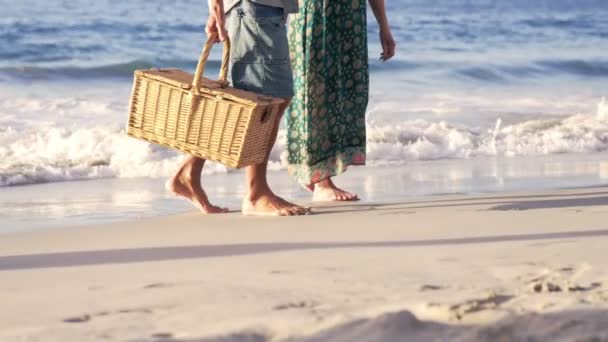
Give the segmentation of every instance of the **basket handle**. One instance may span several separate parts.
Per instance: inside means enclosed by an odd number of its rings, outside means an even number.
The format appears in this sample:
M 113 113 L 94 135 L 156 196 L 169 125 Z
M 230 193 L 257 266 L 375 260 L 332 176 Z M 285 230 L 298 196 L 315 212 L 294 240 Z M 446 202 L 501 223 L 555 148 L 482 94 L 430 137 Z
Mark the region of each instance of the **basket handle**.
M 204 73 L 206 63 L 210 54 L 211 49 L 215 43 L 217 37 L 217 33 L 210 34 L 204 46 L 198 62 L 194 77 L 193 84 L 193 90 L 195 94 L 200 95 L 200 88 L 202 81 L 202 77 Z M 218 81 L 223 87 L 228 85 L 227 81 L 228 67 L 230 55 L 230 43 L 228 38 L 226 38 L 223 44 L 223 54 Z

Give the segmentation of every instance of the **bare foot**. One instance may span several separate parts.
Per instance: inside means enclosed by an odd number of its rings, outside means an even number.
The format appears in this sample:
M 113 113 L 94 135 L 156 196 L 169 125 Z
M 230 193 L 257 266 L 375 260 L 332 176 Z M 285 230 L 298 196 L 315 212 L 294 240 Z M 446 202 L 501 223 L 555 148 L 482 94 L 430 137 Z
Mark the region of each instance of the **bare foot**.
M 306 215 L 310 213 L 310 209 L 305 208 L 289 202 L 281 198 L 269 190 L 264 193 L 255 197 L 247 196 L 243 201 L 242 209 L 243 215 L 254 216 L 291 216 Z
M 358 195 L 348 192 L 337 187 L 330 178 L 322 181 L 314 184 L 313 197 L 313 201 L 357 201 L 361 199 L 358 196 Z
M 177 196 L 185 198 L 191 202 L 200 210 L 205 214 L 215 214 L 228 212 L 228 208 L 222 208 L 211 204 L 208 199 L 203 189 L 189 178 L 188 176 L 179 172 L 175 176 L 166 183 L 166 188 Z

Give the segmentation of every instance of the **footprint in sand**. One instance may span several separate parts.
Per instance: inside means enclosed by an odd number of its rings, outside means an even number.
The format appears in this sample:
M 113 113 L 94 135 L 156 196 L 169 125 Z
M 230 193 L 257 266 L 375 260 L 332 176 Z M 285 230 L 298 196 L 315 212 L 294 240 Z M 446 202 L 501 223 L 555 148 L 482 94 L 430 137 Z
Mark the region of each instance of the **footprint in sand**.
M 571 266 L 566 266 L 553 269 L 546 269 L 540 272 L 543 273 L 534 277 L 527 282 L 533 292 L 538 293 L 578 292 L 584 292 L 593 291 L 601 287 L 601 282 L 594 282 L 588 285 L 582 285 L 575 281 L 575 280 L 592 267 L 588 265 L 584 265 L 578 268 Z
M 151 314 L 155 311 L 150 308 L 126 308 L 128 309 L 123 309 L 115 311 L 102 311 L 91 314 L 84 314 L 80 316 L 69 317 L 64 319 L 63 322 L 68 323 L 85 323 L 91 321 L 95 317 L 101 317 L 120 314 Z
M 148 308 L 133 308 L 131 309 L 124 309 L 117 311 L 117 313 L 124 314 L 137 314 L 135 313 L 144 314 L 150 314 L 154 311 Z
M 541 282 L 537 282 L 533 283 L 533 287 L 532 288 L 534 292 L 539 293 L 560 292 L 564 291 L 563 290 L 561 286 L 549 281 L 539 281 Z
M 273 307 L 273 310 L 279 311 L 291 309 L 298 309 L 313 308 L 319 304 L 313 301 L 309 301 L 305 300 L 306 301 L 290 302 Z
M 175 284 L 159 282 L 160 283 L 154 283 L 146 285 L 142 288 L 146 289 L 150 289 L 165 288 L 173 287 Z
M 419 292 L 436 291 L 444 289 L 444 287 L 438 285 L 434 285 L 426 284 L 424 285 L 423 285 L 419 288 Z
M 599 282 L 596 282 L 592 283 L 588 286 L 572 285 L 568 287 L 568 291 L 571 292 L 583 292 L 592 291 L 601 287 L 603 285 Z
M 462 320 L 466 315 L 478 312 L 485 310 L 491 310 L 499 308 L 503 304 L 511 300 L 516 297 L 511 295 L 505 295 L 493 294 L 488 297 L 468 300 L 461 303 L 455 304 L 449 307 L 449 311 L 451 316 L 457 320 Z
M 493 293 L 485 297 L 469 299 L 462 302 L 450 305 L 434 302 L 427 303 L 428 308 L 432 308 L 434 310 L 446 311 L 450 321 L 461 321 L 468 315 L 484 311 L 501 310 L 501 306 L 515 298 L 515 296 L 503 294 L 497 294 Z
M 63 322 L 68 323 L 85 323 L 90 321 L 91 320 L 91 316 L 87 314 L 85 314 L 85 315 L 67 318 L 63 320 Z

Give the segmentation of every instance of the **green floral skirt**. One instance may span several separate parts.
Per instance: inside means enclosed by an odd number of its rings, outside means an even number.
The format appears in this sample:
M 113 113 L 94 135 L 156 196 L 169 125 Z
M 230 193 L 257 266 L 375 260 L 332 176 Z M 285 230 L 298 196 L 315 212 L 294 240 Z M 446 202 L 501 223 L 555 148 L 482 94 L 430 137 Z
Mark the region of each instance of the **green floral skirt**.
M 364 165 L 366 148 L 365 114 L 367 106 L 369 85 L 366 16 L 366 7 L 365 0 L 300 0 L 300 11 L 291 20 L 289 30 L 289 42 L 294 79 L 295 95 L 286 115 L 289 171 L 301 184 L 312 184 L 344 172 L 349 165 Z

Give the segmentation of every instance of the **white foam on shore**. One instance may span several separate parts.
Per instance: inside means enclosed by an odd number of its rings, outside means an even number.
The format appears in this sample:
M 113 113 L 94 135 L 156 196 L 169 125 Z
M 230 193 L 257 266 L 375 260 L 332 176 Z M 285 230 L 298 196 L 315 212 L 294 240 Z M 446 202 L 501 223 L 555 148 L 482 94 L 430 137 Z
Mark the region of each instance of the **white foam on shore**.
M 602 100 L 595 115 L 578 114 L 563 118 L 540 118 L 507 125 L 502 125 L 502 120 L 498 119 L 493 129 L 479 130 L 460 125 L 453 125 L 446 121 L 432 122 L 421 120 L 408 121 L 394 125 L 376 126 L 368 127 L 368 155 L 372 165 L 387 163 L 401 163 L 405 161 L 468 158 L 479 156 L 505 156 L 510 157 L 555 154 L 560 153 L 585 153 L 605 151 L 608 147 L 608 105 Z
M 76 114 L 85 110 L 94 115 L 108 115 L 107 122 L 115 122 L 116 103 L 105 104 L 86 100 L 66 99 L 49 103 L 22 103 L 18 101 L 11 103 L 12 108 L 20 108 L 19 113 L 32 113 L 53 110 L 62 123 L 42 122 L 32 125 L 0 112 L 0 179 L 0 186 L 4 186 L 87 179 L 121 177 L 167 177 L 174 171 L 184 156 L 180 153 L 128 137 L 120 125 L 108 124 L 87 125 L 82 117 L 76 118 Z M 597 113 L 590 115 L 578 114 L 562 118 L 539 118 L 506 125 L 499 120 L 493 128 L 484 130 L 450 123 L 446 121 L 414 120 L 380 125 L 368 124 L 368 165 L 375 166 L 391 164 L 398 165 L 417 160 L 459 159 L 480 156 L 526 156 L 562 153 L 588 153 L 608 150 L 608 104 L 603 98 L 598 107 Z M 281 170 L 286 168 L 285 132 L 281 130 L 277 144 L 271 155 L 270 170 Z M 211 162 L 205 169 L 206 174 L 228 172 L 228 168 Z M 67 125 L 68 120 L 74 124 Z

